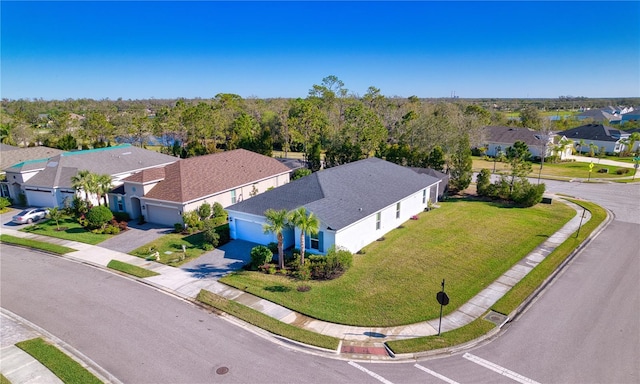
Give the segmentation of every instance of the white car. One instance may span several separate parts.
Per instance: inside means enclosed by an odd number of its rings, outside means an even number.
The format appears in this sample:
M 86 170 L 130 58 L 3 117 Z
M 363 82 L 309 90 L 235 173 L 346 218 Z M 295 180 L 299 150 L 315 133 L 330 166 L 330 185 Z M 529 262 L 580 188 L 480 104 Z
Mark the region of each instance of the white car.
M 18 214 L 12 217 L 12 222 L 18 224 L 30 224 L 35 221 L 41 220 L 47 216 L 49 212 L 49 210 L 45 208 L 29 208 L 24 210 Z

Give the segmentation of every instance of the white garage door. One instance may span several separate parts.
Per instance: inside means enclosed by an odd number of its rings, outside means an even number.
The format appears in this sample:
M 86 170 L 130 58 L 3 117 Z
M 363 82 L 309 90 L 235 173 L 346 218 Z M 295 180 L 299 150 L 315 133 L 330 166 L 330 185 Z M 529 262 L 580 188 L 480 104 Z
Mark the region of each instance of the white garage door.
M 270 233 L 266 234 L 264 233 L 262 224 L 239 219 L 235 219 L 236 231 L 236 239 L 238 239 L 252 242 L 265 245 L 275 240 L 274 234 Z
M 152 205 L 147 205 L 145 219 L 147 222 L 165 225 L 172 227 L 176 223 L 182 223 L 182 218 L 178 213 L 178 209 L 158 206 Z
M 25 194 L 27 198 L 27 202 L 29 206 L 40 207 L 51 207 L 55 206 L 53 201 L 53 197 L 50 191 L 44 191 L 26 190 Z

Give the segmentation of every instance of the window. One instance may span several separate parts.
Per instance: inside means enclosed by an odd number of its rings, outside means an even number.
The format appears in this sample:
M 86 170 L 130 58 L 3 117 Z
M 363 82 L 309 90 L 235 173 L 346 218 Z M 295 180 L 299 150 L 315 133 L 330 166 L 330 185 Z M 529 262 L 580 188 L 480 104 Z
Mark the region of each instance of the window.
M 400 218 L 401 210 L 401 204 L 399 201 L 396 205 L 396 218 L 398 219 Z
M 234 204 L 236 203 L 236 191 L 235 189 L 231 191 L 231 203 Z
M 427 190 L 425 189 L 423 190 L 422 199 L 422 204 L 426 204 L 427 200 L 426 201 L 427 194 Z
M 381 214 L 379 211 L 376 215 L 376 230 L 379 230 L 381 227 Z
M 319 249 L 319 235 L 317 234 L 311 234 L 310 237 L 310 248 L 313 249 Z
M 0 196 L 4 197 L 8 197 L 10 196 L 9 193 L 8 185 L 4 184 L 0 184 Z
M 123 200 L 122 196 L 118 196 L 117 203 L 119 213 L 124 211 L 124 207 Z

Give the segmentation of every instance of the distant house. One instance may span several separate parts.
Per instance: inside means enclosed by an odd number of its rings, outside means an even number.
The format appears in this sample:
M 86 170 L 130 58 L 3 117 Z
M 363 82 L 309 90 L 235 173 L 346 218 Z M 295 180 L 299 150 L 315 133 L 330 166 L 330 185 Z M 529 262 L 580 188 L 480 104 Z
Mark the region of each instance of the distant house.
M 82 170 L 87 170 L 93 173 L 111 175 L 114 185 L 122 184 L 123 179 L 137 172 L 147 169 L 162 166 L 177 161 L 177 158 L 170 156 L 128 145 L 72 152 L 63 152 L 50 157 L 25 161 L 15 164 L 5 170 L 10 197 L 15 201 L 19 201 L 19 195 L 24 194 L 28 205 L 39 207 L 61 207 L 65 199 L 72 198 L 76 192 L 71 183 L 72 177 Z
M 586 110 L 575 116 L 577 120 L 593 120 L 594 122 L 601 123 L 615 124 L 619 123 L 621 119 L 621 115 L 619 110 L 612 107 L 607 108 L 599 109 L 592 109 Z
M 544 150 L 545 157 L 556 155 L 562 160 L 566 159 L 571 153 L 571 148 L 566 148 L 559 152 L 556 149 L 556 145 L 562 138 L 561 134 L 552 133 L 546 137 L 540 132 L 529 128 L 524 128 L 501 126 L 486 126 L 483 131 L 484 141 L 487 155 L 495 157 L 501 153 L 505 153 L 507 148 L 513 146 L 517 140 L 523 142 L 528 146 L 528 148 L 532 158 L 541 158 Z
M 575 149 L 581 153 L 586 153 L 590 152 L 590 145 L 595 145 L 599 149 L 604 148 L 605 152 L 615 154 L 624 151 L 624 140 L 630 136 L 630 133 L 600 124 L 588 124 L 582 126 L 566 130 L 558 133 L 573 141 Z
M 115 211 L 128 212 L 133 220 L 142 216 L 149 222 L 171 226 L 177 223 L 182 223 L 182 214 L 196 209 L 205 202 L 211 204 L 218 202 L 224 207 L 246 200 L 270 189 L 281 186 L 289 182 L 290 168 L 273 158 L 242 149 L 229 151 L 179 160 L 161 167 L 143 170 L 124 179 L 121 187 L 115 189 L 110 193 L 111 209 Z
M 231 237 L 265 245 L 276 240 L 274 233 L 264 233 L 263 226 L 266 221 L 264 213 L 267 209 L 285 210 L 289 211 L 302 207 L 320 219 L 320 232 L 316 235 L 307 237 L 305 241 L 306 252 L 324 254 L 334 245 L 356 252 L 372 242 L 380 238 L 426 208 L 433 191 L 437 191 L 441 182 L 438 178 L 377 158 L 369 158 L 316 172 L 286 185 L 228 207 Z M 299 247 L 300 230 L 293 228 L 289 228 L 283 232 L 285 248 L 294 246 Z
M 0 174 L 5 175 L 5 170 L 17 164 L 55 156 L 64 152 L 58 149 L 41 146 L 23 148 L 4 144 L 0 144 Z M 21 193 L 21 184 L 15 180 L 12 176 L 3 181 L 0 181 L 0 196 L 14 199 L 17 203 L 16 197 Z

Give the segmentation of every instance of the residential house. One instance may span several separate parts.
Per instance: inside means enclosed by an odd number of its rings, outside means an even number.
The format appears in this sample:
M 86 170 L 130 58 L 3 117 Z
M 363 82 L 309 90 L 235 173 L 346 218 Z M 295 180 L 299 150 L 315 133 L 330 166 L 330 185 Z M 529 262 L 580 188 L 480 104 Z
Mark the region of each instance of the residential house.
M 228 207 L 231 237 L 261 244 L 276 242 L 276 234 L 264 232 L 263 227 L 266 222 L 264 212 L 269 209 L 290 211 L 302 207 L 316 216 L 321 221 L 318 235 L 307 235 L 305 241 L 306 252 L 324 254 L 333 246 L 344 248 L 355 253 L 372 242 L 380 238 L 426 208 L 433 190 L 437 190 L 441 181 L 435 177 L 377 158 L 369 158 L 316 172 L 286 185 Z M 287 228 L 283 234 L 285 248 L 300 246 L 300 231 L 296 228 Z
M 606 153 L 615 154 L 624 150 L 624 140 L 630 136 L 630 133 L 600 124 L 588 124 L 557 133 L 573 141 L 576 150 L 581 153 L 586 153 L 590 152 L 590 147 L 593 146 L 599 148 L 595 151 L 598 152 L 602 147 Z
M 579 120 L 591 120 L 597 123 L 616 124 L 620 122 L 621 116 L 618 110 L 612 107 L 607 108 L 599 109 L 589 109 L 582 112 L 576 115 L 575 118 Z
M 123 180 L 123 185 L 110 193 L 111 210 L 128 212 L 133 219 L 143 216 L 146 221 L 170 226 L 182 222 L 182 214 L 196 209 L 205 202 L 211 204 L 218 202 L 224 207 L 246 200 L 270 189 L 281 186 L 289 182 L 291 169 L 276 159 L 243 149 L 229 151 L 179 160 L 160 168 L 147 169 L 130 176 Z
M 528 128 L 523 128 L 503 126 L 486 126 L 483 131 L 484 141 L 487 155 L 495 157 L 501 153 L 505 153 L 507 148 L 513 146 L 517 140 L 523 142 L 528 146 L 528 148 L 532 158 L 541 158 L 543 152 L 545 158 L 554 155 L 559 156 L 560 160 L 564 160 L 571 155 L 571 147 L 564 148 L 561 152 L 557 150 L 557 145 L 563 138 L 561 134 L 552 133 L 546 136 L 541 132 Z
M 28 205 L 42 207 L 55 207 L 62 206 L 65 200 L 73 198 L 76 192 L 72 185 L 71 179 L 80 171 L 85 170 L 98 174 L 107 174 L 111 176 L 113 185 L 121 185 L 123 179 L 133 174 L 146 169 L 167 165 L 178 160 L 177 158 L 129 145 L 116 146 L 97 149 L 60 153 L 51 157 L 21 162 L 5 169 L 10 197 L 19 202 L 19 196 L 23 193 Z
M 0 144 L 0 174 L 5 175 L 5 169 L 9 168 L 14 165 L 24 162 L 51 157 L 55 156 L 64 152 L 64 151 L 58 149 L 41 146 L 23 148 L 4 144 Z M 0 196 L 14 198 L 19 194 L 20 185 L 13 181 L 8 180 L 0 181 Z M 13 189 L 13 193 L 9 192 Z

